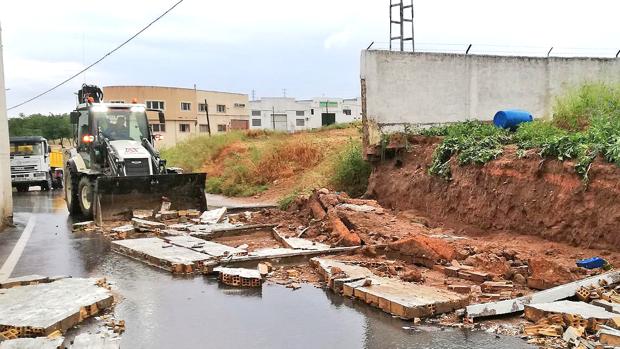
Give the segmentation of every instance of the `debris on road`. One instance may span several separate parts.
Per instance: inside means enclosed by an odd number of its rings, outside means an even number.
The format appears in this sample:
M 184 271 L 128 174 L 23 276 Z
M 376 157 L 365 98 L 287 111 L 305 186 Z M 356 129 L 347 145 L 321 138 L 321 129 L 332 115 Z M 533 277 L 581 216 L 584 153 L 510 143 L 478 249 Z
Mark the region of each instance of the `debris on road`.
M 0 290 L 0 331 L 15 330 L 18 337 L 25 337 L 46 336 L 57 330 L 64 333 L 68 329 L 88 318 L 111 306 L 113 302 L 113 296 L 107 288 L 99 286 L 106 283 L 98 279 L 90 278 L 86 279 L 80 278 L 66 278 L 50 282 L 9 288 Z
M 218 273 L 218 280 L 224 284 L 231 286 L 244 287 L 261 287 L 262 283 L 262 279 L 261 274 L 258 270 L 252 269 L 238 268 L 234 268 L 218 267 L 213 269 L 214 272 Z
M 20 338 L 12 339 L 1 341 L 2 339 L 0 336 L 0 349 L 56 349 L 61 347 L 64 340 L 64 338 L 62 337 L 51 339 L 45 337 L 29 338 Z
M 203 224 L 215 224 L 220 222 L 225 214 L 226 214 L 226 207 L 222 207 L 220 208 L 203 212 L 200 216 L 200 222 Z
M 340 262 L 336 260 L 320 258 L 314 258 L 310 261 L 316 266 L 324 277 L 331 289 L 348 297 L 352 297 L 361 300 L 386 312 L 404 319 L 423 318 L 453 311 L 461 308 L 469 303 L 469 296 L 464 295 L 428 286 L 403 282 L 396 279 L 375 276 L 369 269 Z

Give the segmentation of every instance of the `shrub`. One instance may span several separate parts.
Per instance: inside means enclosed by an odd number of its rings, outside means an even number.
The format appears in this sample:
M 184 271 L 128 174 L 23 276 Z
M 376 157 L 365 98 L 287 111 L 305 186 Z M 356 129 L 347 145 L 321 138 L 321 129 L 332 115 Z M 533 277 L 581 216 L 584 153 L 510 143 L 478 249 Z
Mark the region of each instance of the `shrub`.
M 586 83 L 575 89 L 570 90 L 564 95 L 556 99 L 553 114 L 553 121 L 556 126 L 569 130 L 576 131 L 587 129 L 595 118 L 614 119 L 620 118 L 620 84 L 608 84 L 600 83 Z
M 362 152 L 362 146 L 360 140 L 351 140 L 338 159 L 334 167 L 334 175 L 333 184 L 336 190 L 347 192 L 350 196 L 354 197 L 361 196 L 366 190 L 368 184 L 368 180 L 371 172 L 371 167 L 369 163 L 363 159 Z

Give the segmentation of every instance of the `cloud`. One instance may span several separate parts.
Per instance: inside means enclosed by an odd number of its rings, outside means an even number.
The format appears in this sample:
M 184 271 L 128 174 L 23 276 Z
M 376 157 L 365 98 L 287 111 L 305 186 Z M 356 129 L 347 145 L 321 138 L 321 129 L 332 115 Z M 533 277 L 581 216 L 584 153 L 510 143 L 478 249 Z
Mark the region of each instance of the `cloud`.
M 334 48 L 340 48 L 346 46 L 350 42 L 353 35 L 352 29 L 348 27 L 340 31 L 330 34 L 324 41 L 324 48 L 328 50 Z

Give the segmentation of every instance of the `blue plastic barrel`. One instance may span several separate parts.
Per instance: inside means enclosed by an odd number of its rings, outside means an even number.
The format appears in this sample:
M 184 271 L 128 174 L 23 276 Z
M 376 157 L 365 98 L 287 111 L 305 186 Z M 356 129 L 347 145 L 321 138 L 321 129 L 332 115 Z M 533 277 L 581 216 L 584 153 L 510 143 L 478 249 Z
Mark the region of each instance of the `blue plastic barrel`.
M 603 266 L 608 263 L 603 259 L 599 257 L 591 257 L 593 258 L 583 259 L 576 262 L 577 266 L 580 267 L 588 269 L 592 269 L 604 267 Z
M 529 122 L 533 121 L 533 116 L 528 112 L 523 110 L 514 109 L 510 110 L 502 110 L 497 112 L 494 117 L 493 121 L 496 126 L 501 128 L 508 129 L 514 129 L 520 124 L 525 122 Z

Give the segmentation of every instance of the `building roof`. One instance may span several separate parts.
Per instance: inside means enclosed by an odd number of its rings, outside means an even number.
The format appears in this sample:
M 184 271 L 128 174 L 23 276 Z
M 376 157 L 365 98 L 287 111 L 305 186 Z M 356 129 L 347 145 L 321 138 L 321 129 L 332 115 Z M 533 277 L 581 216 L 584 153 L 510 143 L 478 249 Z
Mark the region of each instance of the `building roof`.
M 111 85 L 109 86 L 103 86 L 102 89 L 109 88 L 156 88 L 169 89 L 188 90 L 200 92 L 204 92 L 221 93 L 229 94 L 242 95 L 246 96 L 249 94 L 245 93 L 229 92 L 224 91 L 210 90 L 206 90 L 190 88 L 181 87 L 165 86 L 143 85 Z
M 18 136 L 16 137 L 10 137 L 10 142 L 38 142 L 47 141 L 46 139 L 40 136 Z

